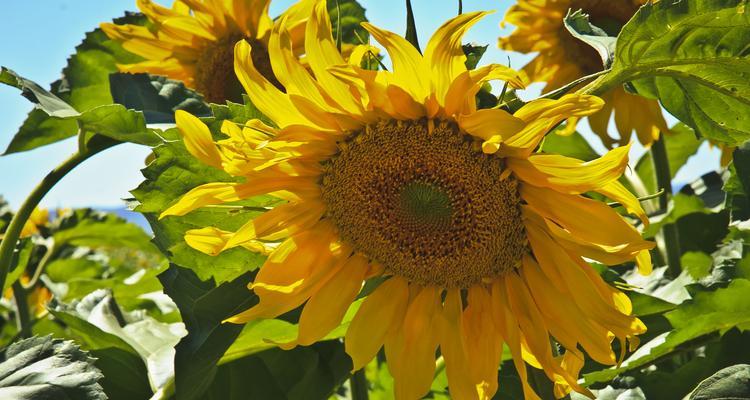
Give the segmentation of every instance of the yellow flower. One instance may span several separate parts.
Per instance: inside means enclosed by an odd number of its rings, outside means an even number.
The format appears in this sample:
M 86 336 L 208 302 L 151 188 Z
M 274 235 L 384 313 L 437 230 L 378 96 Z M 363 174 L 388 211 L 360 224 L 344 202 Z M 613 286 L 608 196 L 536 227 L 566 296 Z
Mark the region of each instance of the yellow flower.
M 49 218 L 49 211 L 46 209 L 41 209 L 37 207 L 32 212 L 30 216 L 26 221 L 24 225 L 20 234 L 21 238 L 27 237 L 40 232 L 39 227 L 47 226 Z
M 589 115 L 603 106 L 599 98 L 571 93 L 558 100 L 534 100 L 512 115 L 500 109 L 476 110 L 475 94 L 487 80 L 504 80 L 516 87 L 523 86 L 517 72 L 501 65 L 488 65 L 467 72 L 460 41 L 465 31 L 487 13 L 466 13 L 446 22 L 429 41 L 423 56 L 402 37 L 369 24 L 362 24 L 388 52 L 393 63 L 392 71 L 370 71 L 345 63 L 335 48 L 324 0 L 315 2 L 305 33 L 305 49 L 311 73 L 292 55 L 287 19 L 282 18 L 271 33 L 268 52 L 284 92 L 271 83 L 255 68 L 252 44 L 240 41 L 235 49 L 235 69 L 251 100 L 277 127 L 253 119 L 241 126 L 225 120 L 221 130 L 227 137 L 215 143 L 205 123 L 183 111 L 175 115 L 187 149 L 200 161 L 245 179 L 240 183 L 213 182 L 194 188 L 161 214 L 161 218 L 185 214 L 199 208 L 269 193 L 287 201 L 230 233 L 211 226 L 187 232 L 185 241 L 194 248 L 211 255 L 237 246 L 271 251 L 250 287 L 261 299 L 256 306 L 228 319 L 237 323 L 277 316 L 303 305 L 297 339 L 280 347 L 308 345 L 324 338 L 341 320 L 367 279 L 378 277 L 384 280 L 361 304 L 347 330 L 344 343 L 355 370 L 364 367 L 384 345 L 397 399 L 416 399 L 428 392 L 433 378 L 437 348 L 445 359 L 451 396 L 457 399 L 490 398 L 497 390 L 497 372 L 504 343 L 510 348 L 528 399 L 538 398 L 527 383 L 527 364 L 545 370 L 560 396 L 571 389 L 587 393 L 576 381 L 586 352 L 599 363 L 616 364 L 610 341 L 617 337 L 624 352 L 646 328 L 632 313 L 628 296 L 607 285 L 582 257 L 613 265 L 635 259 L 644 273 L 651 268 L 648 250 L 653 247 L 626 220 L 605 204 L 582 195 L 593 191 L 625 204 L 630 212 L 646 220 L 638 201 L 617 180 L 627 166 L 627 145 L 590 162 L 534 151 L 546 133 L 566 117 Z M 557 357 L 550 345 L 550 334 L 567 350 Z
M 573 37 L 562 24 L 568 9 L 576 10 L 581 9 L 590 16 L 591 22 L 613 36 L 617 35 L 622 27 L 647 0 L 518 0 L 506 13 L 503 23 L 515 24 L 516 28 L 509 36 L 498 39 L 500 48 L 524 53 L 535 52 L 539 53 L 523 70 L 531 82 L 546 82 L 545 92 L 558 88 L 576 79 L 602 70 L 601 58 L 592 47 Z M 590 126 L 608 148 L 612 148 L 614 144 L 623 145 L 630 142 L 634 130 L 643 146 L 648 146 L 659 137 L 659 133 L 668 131 L 658 102 L 627 93 L 621 86 L 604 94 L 605 105 L 600 111 L 588 117 Z M 608 125 L 613 113 L 620 140 L 612 138 L 608 132 Z M 572 118 L 565 133 L 572 133 L 578 118 Z
M 241 101 L 242 87 L 233 75 L 233 49 L 236 42 L 243 39 L 249 42 L 256 51 L 253 56 L 255 65 L 267 79 L 277 84 L 270 66 L 266 49 L 273 22 L 268 14 L 269 0 L 175 0 L 171 9 L 166 8 L 147 0 L 137 0 L 138 7 L 147 16 L 151 26 L 101 24 L 101 28 L 109 37 L 122 43 L 125 49 L 144 58 L 143 62 L 118 66 L 122 72 L 142 72 L 165 76 L 182 81 L 202 94 L 211 102 L 222 102 L 226 100 Z M 293 6 L 288 11 L 292 46 L 300 52 L 305 20 L 310 12 L 309 7 Z

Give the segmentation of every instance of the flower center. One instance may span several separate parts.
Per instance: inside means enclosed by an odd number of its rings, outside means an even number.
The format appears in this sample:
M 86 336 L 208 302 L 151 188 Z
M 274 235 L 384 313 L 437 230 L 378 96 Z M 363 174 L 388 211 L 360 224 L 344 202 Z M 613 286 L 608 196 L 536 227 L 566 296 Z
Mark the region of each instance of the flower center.
M 324 163 L 322 194 L 327 207 L 327 215 L 337 227 L 342 238 L 360 252 L 383 265 L 388 273 L 404 277 L 418 284 L 465 288 L 500 275 L 516 267 L 528 247 L 520 210 L 520 199 L 515 178 L 503 172 L 502 158 L 483 154 L 469 136 L 462 134 L 454 123 L 440 122 L 430 131 L 425 120 L 404 122 L 386 121 L 368 126 L 340 144 L 340 153 Z
M 196 90 L 202 94 L 208 102 L 223 104 L 227 100 L 239 103 L 243 103 L 242 96 L 244 91 L 234 71 L 234 46 L 238 41 L 243 39 L 243 34 L 234 34 L 206 47 L 197 62 L 195 68 L 195 82 Z M 254 65 L 263 76 L 279 88 L 280 86 L 273 73 L 266 47 L 261 42 L 251 39 L 245 39 L 249 41 L 252 47 L 252 59 Z

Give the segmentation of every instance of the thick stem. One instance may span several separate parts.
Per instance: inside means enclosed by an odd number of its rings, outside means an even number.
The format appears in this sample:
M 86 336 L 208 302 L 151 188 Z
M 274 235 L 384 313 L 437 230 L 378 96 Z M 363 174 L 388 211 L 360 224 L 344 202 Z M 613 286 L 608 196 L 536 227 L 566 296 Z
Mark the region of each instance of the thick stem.
M 0 288 L 4 286 L 7 275 L 9 271 L 14 250 L 23 227 L 34 209 L 51 188 L 65 176 L 69 172 L 78 165 L 97 152 L 96 151 L 83 153 L 79 152 L 69 158 L 49 173 L 34 189 L 26 199 L 12 219 L 0 244 Z
M 659 139 L 652 144 L 651 151 L 657 185 L 661 189 L 665 190 L 665 195 L 659 198 L 659 206 L 662 212 L 667 212 L 669 200 L 672 196 L 671 174 L 668 160 L 668 156 L 665 144 L 665 135 L 661 134 Z M 681 253 L 677 228 L 676 224 L 667 224 L 662 229 L 665 245 L 666 258 L 669 275 L 674 278 L 678 276 L 681 272 L 680 257 Z
M 350 387 L 352 396 L 352 400 L 368 400 L 368 383 L 365 374 L 364 368 L 358 370 L 353 373 L 350 379 Z
M 16 308 L 16 319 L 19 333 L 22 338 L 27 338 L 31 337 L 31 319 L 27 300 L 26 291 L 21 284 L 20 281 L 15 281 L 12 286 L 14 300 Z

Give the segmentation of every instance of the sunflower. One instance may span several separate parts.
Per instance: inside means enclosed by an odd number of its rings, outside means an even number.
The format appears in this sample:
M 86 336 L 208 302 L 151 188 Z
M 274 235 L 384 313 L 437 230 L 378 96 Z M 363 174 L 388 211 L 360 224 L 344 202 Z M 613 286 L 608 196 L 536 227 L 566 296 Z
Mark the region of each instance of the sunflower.
M 36 207 L 32 212 L 30 216 L 26 221 L 19 236 L 22 238 L 37 234 L 40 232 L 40 227 L 48 226 L 47 225 L 49 222 L 49 210 Z
M 616 36 L 624 25 L 647 0 L 519 0 L 507 10 L 503 23 L 515 24 L 516 28 L 509 36 L 498 39 L 500 48 L 524 53 L 538 52 L 537 56 L 522 69 L 531 82 L 547 82 L 543 92 L 548 92 L 579 78 L 602 70 L 601 58 L 593 48 L 572 36 L 564 27 L 563 20 L 568 10 L 581 10 L 588 15 L 592 24 L 603 29 L 611 36 Z M 589 122 L 592 129 L 601 139 L 605 146 L 611 148 L 616 144 L 621 146 L 630 142 L 633 130 L 644 147 L 659 139 L 659 133 L 668 131 L 658 101 L 627 93 L 621 86 L 602 95 L 605 105 L 600 111 L 589 116 Z M 612 113 L 619 133 L 619 140 L 609 136 L 608 126 Z M 572 132 L 579 118 L 571 118 L 563 134 Z
M 175 117 L 188 151 L 203 162 L 244 179 L 241 183 L 214 182 L 195 187 L 159 216 L 181 216 L 198 208 L 270 194 L 286 201 L 231 233 L 211 226 L 186 232 L 185 241 L 194 248 L 210 255 L 238 246 L 270 251 L 250 288 L 259 296 L 259 304 L 227 320 L 236 323 L 274 317 L 302 306 L 297 339 L 279 345 L 284 348 L 315 343 L 338 325 L 367 280 L 381 283 L 363 300 L 348 328 L 344 341 L 355 370 L 364 367 L 383 346 L 390 371 L 394 375 L 396 399 L 416 399 L 428 392 L 433 379 L 436 350 L 444 357 L 451 394 L 456 399 L 491 398 L 497 389 L 497 371 L 505 343 L 510 349 L 528 399 L 538 398 L 527 382 L 527 366 L 542 369 L 555 384 L 558 396 L 572 390 L 587 393 L 576 381 L 586 352 L 599 363 L 616 364 L 612 341 L 618 338 L 623 352 L 634 347 L 645 326 L 631 314 L 631 305 L 626 295 L 607 285 L 583 257 L 611 265 L 635 260 L 644 273 L 651 268 L 648 250 L 652 248 L 625 219 L 606 204 L 583 195 L 593 191 L 624 204 L 629 212 L 646 220 L 638 201 L 617 181 L 627 164 L 628 145 L 589 162 L 534 151 L 546 133 L 567 117 L 588 115 L 602 108 L 601 98 L 576 94 L 530 102 L 512 115 L 501 109 L 476 109 L 475 94 L 487 80 L 503 80 L 515 87 L 523 87 L 517 72 L 498 64 L 467 71 L 460 38 L 485 12 L 464 13 L 444 23 L 430 40 L 423 55 L 402 37 L 363 22 L 364 27 L 387 50 L 393 63 L 391 71 L 370 71 L 344 62 L 333 41 L 324 0 L 316 1 L 305 31 L 305 50 L 311 73 L 301 65 L 291 50 L 289 26 L 283 17 L 273 29 L 268 45 L 272 67 L 285 91 L 280 90 L 255 67 L 252 44 L 240 41 L 235 48 L 235 69 L 251 100 L 276 126 L 252 119 L 242 126 L 225 120 L 221 130 L 227 137 L 215 143 L 205 123 L 181 110 Z M 561 356 L 552 349 L 550 335 L 566 350 Z
M 233 49 L 236 42 L 243 39 L 249 42 L 255 50 L 253 54 L 254 63 L 267 80 L 279 85 L 271 70 L 266 48 L 273 23 L 268 14 L 269 0 L 175 0 L 171 9 L 163 7 L 148 0 L 137 0 L 137 6 L 149 20 L 148 26 L 131 25 L 101 24 L 102 29 L 111 39 L 122 42 L 125 49 L 144 58 L 142 62 L 118 66 L 121 71 L 135 73 L 142 72 L 164 76 L 182 81 L 204 95 L 209 102 L 222 102 L 226 100 L 241 101 L 242 87 L 233 74 Z M 303 41 L 304 20 L 310 12 L 309 7 L 293 6 L 287 12 L 294 46 L 299 50 Z

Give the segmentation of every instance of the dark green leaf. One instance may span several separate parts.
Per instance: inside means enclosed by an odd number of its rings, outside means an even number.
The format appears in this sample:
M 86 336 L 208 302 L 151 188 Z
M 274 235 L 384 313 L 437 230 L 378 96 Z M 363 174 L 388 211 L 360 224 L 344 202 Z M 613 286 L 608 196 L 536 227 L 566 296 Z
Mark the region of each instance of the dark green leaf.
M 695 132 L 686 125 L 679 123 L 670 129 L 670 133 L 667 133 L 664 137 L 670 170 L 671 177 L 674 178 L 681 168 L 687 161 L 690 157 L 694 155 L 703 142 L 703 139 L 696 138 Z M 656 193 L 658 190 L 655 177 L 651 152 L 646 152 L 637 162 L 635 169 L 646 189 L 650 193 Z
M 582 41 L 595 49 L 602 59 L 602 65 L 606 68 L 612 64 L 617 38 L 609 36 L 605 31 L 598 27 L 591 24 L 589 20 L 589 15 L 585 14 L 581 9 L 574 11 L 569 10 L 563 21 L 565 27 L 572 36 Z
M 344 351 L 343 344 L 338 341 L 324 341 L 308 347 L 299 347 L 288 351 L 272 349 L 220 366 L 217 372 L 216 377 L 205 398 L 214 400 L 258 398 L 265 399 L 316 400 L 325 400 L 330 398 L 336 388 L 349 376 L 351 361 Z
M 258 298 L 246 288 L 252 276 L 247 273 L 238 278 L 217 287 L 213 281 L 201 281 L 192 270 L 172 265 L 159 277 L 164 287 L 164 292 L 172 298 L 178 307 L 189 334 L 182 338 L 175 348 L 175 395 L 178 400 L 193 399 L 201 399 L 216 375 L 217 363 L 242 330 L 242 325 L 222 323 L 223 320 L 248 308 L 256 302 Z
M 164 77 L 141 73 L 137 74 L 119 73 L 110 74 L 110 89 L 114 102 L 123 105 L 127 108 L 142 111 L 147 123 L 173 123 L 175 110 L 184 110 L 194 115 L 203 116 L 210 115 L 210 107 L 203 102 L 203 97 L 196 92 L 185 87 L 184 83 Z
M 689 400 L 695 400 L 734 399 L 746 399 L 750 398 L 750 365 L 746 364 L 737 364 L 723 369 L 701 382 L 690 395 Z
M 724 185 L 723 189 L 727 194 L 725 203 L 730 212 L 732 221 L 738 221 L 750 219 L 750 142 L 746 142 L 734 150 L 733 155 L 733 161 L 730 167 L 730 177 Z
M 750 34 L 750 11 L 745 0 L 681 0 L 650 2 L 643 6 L 625 26 L 619 35 L 612 73 L 607 79 L 630 81 L 636 92 L 649 98 L 658 99 L 667 110 L 703 136 L 730 145 L 735 145 L 750 139 L 750 65 L 746 39 Z
M 480 60 L 486 51 L 489 45 L 480 45 L 472 43 L 462 45 L 463 52 L 466 57 L 465 65 L 467 69 L 471 70 L 476 68 Z
M 103 377 L 101 373 L 94 365 L 94 360 L 71 341 L 65 341 L 48 337 L 33 337 L 10 345 L 0 356 L 0 398 L 7 399 L 30 400 L 56 399 L 63 400 L 103 400 L 107 397 L 98 381 Z

